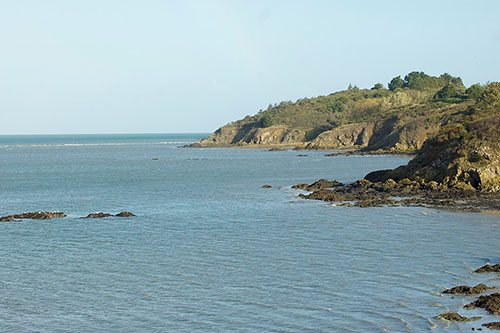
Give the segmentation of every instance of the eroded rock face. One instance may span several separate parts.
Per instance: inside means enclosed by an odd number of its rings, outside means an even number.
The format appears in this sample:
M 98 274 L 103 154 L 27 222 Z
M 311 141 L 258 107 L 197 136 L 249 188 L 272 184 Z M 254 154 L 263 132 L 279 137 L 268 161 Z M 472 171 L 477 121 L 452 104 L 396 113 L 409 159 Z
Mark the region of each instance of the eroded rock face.
M 454 321 L 467 322 L 478 320 L 482 318 L 483 317 L 477 316 L 476 316 L 469 318 L 459 315 L 461 314 L 455 313 L 442 313 L 435 318 L 440 319 L 442 319 L 450 321 Z
M 191 147 L 195 147 L 229 145 L 245 145 L 249 144 L 256 145 L 272 145 L 285 144 L 289 145 L 298 144 L 302 144 L 305 140 L 305 130 L 296 128 L 290 128 L 284 125 L 278 125 L 266 127 L 261 127 L 261 124 L 253 123 L 236 124 L 232 123 L 220 128 L 207 138 L 202 140 L 198 144 L 188 145 Z
M 498 315 L 500 315 L 500 293 L 492 293 L 494 294 L 480 296 L 477 300 L 471 303 L 466 305 L 464 308 L 468 309 L 472 309 L 478 307 L 478 308 L 482 308 L 488 311 L 493 314 Z
M 467 286 L 463 285 L 464 286 L 458 286 L 448 289 L 444 290 L 443 293 L 454 294 L 463 294 L 468 295 L 479 294 L 489 289 L 494 289 L 488 287 L 484 284 L 479 284 L 474 287 Z
M 12 221 L 16 219 L 48 219 L 65 217 L 66 215 L 65 213 L 57 211 L 53 211 L 51 212 L 49 211 L 45 212 L 39 211 L 37 212 L 28 212 L 6 216 L 0 218 L 0 222 L 3 222 Z
M 366 147 L 368 144 L 370 139 L 373 134 L 374 124 L 358 123 L 341 126 L 321 133 L 313 140 L 307 144 L 306 149 L 320 149 L 346 147 Z
M 475 270 L 475 273 L 484 273 L 495 272 L 500 273 L 500 264 L 490 265 L 491 264 L 487 264 Z
M 476 120 L 469 125 L 467 130 L 454 127 L 443 132 L 425 142 L 420 153 L 406 165 L 392 170 L 383 170 L 370 173 L 364 178 L 374 181 L 383 181 L 389 178 L 399 181 L 404 178 L 414 179 L 417 177 L 425 179 L 427 182 L 434 181 L 443 187 L 461 190 L 472 190 L 484 192 L 500 192 L 500 142 L 498 132 L 500 125 L 500 114 Z

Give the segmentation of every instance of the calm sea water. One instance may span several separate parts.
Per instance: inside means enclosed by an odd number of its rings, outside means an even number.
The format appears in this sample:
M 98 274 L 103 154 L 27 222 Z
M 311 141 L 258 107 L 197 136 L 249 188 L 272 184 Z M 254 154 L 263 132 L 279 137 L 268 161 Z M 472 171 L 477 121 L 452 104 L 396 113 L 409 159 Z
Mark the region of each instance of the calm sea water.
M 17 332 L 100 331 L 113 332 L 162 331 L 376 332 L 467 331 L 495 318 L 479 310 L 466 311 L 460 308 L 472 297 L 449 297 L 439 293 L 446 287 L 483 282 L 500 287 L 498 275 L 476 275 L 471 271 L 489 261 L 500 262 L 500 216 L 419 208 L 358 208 L 336 207 L 320 202 L 301 200 L 289 186 L 322 178 L 351 182 L 376 169 L 391 168 L 407 163 L 408 158 L 389 156 L 357 156 L 328 158 L 321 152 L 307 152 L 308 157 L 298 157 L 296 151 L 275 152 L 245 149 L 177 149 L 179 145 L 195 141 L 203 135 L 127 135 L 79 136 L 0 136 L 0 215 L 39 210 L 62 210 L 70 216 L 62 219 L 0 223 L 0 331 Z M 478 322 L 448 325 L 432 318 L 445 310 L 458 311 L 464 315 L 484 315 L 485 319 Z M 124 210 L 133 211 L 138 217 L 87 220 L 78 218 L 97 211 L 116 213 Z M 273 189 L 261 189 L 267 183 L 273 185 Z

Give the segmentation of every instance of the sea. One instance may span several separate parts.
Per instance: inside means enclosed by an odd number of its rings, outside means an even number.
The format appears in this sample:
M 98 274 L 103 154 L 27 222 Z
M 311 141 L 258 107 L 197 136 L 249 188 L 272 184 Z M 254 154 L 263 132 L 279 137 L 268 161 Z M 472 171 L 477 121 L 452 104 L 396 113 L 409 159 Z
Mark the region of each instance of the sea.
M 464 310 L 462 306 L 474 300 L 473 296 L 450 296 L 441 292 L 453 286 L 483 283 L 500 288 L 500 276 L 495 274 L 474 274 L 473 270 L 487 263 L 500 263 L 500 215 L 414 207 L 353 208 L 299 198 L 301 191 L 290 188 L 296 183 L 311 183 L 323 177 L 351 183 L 373 170 L 393 168 L 408 163 L 409 156 L 349 156 L 327 157 L 321 151 L 295 151 L 271 152 L 266 149 L 177 148 L 199 140 L 208 134 L 136 134 L 132 135 L 80 135 L 0 136 L 0 216 L 32 211 L 64 211 L 68 217 L 48 220 L 26 220 L 0 223 L 0 332 L 441 332 L 470 331 L 486 322 L 500 320 L 480 309 Z M 484 318 L 476 322 L 452 323 L 434 318 L 446 311 Z M 132 211 L 137 217 L 80 218 L 94 212 L 115 213 Z

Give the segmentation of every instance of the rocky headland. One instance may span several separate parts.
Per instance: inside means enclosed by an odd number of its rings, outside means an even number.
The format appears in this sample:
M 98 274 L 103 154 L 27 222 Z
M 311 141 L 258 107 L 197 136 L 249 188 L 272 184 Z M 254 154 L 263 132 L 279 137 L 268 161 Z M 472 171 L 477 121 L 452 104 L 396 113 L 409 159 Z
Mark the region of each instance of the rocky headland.
M 304 198 L 364 207 L 388 205 L 417 206 L 427 206 L 445 208 L 453 208 L 476 211 L 500 210 L 500 132 L 500 83 L 490 83 L 474 105 L 468 108 L 466 112 L 455 114 L 450 124 L 443 126 L 437 134 L 426 140 L 419 152 L 407 165 L 391 170 L 382 170 L 371 172 L 362 179 L 344 186 L 332 188 L 328 186 L 315 189 L 308 189 L 304 186 L 298 187 L 313 192 L 309 194 L 299 194 Z
M 354 87 L 324 96 L 300 99 L 295 102 L 287 101 L 272 105 L 253 116 L 248 116 L 219 128 L 207 138 L 186 147 L 251 147 L 255 148 L 272 147 L 280 148 L 293 147 L 298 149 L 325 150 L 349 149 L 369 152 L 374 151 L 386 153 L 415 153 L 422 147 L 425 141 L 438 133 L 442 127 L 454 121 L 454 114 L 464 112 L 474 103 L 483 88 L 477 84 L 466 88 L 459 77 L 454 77 L 446 73 L 438 77 L 430 76 L 422 72 L 410 72 L 403 79 L 396 77 L 390 81 L 386 90 L 382 84 L 376 84 L 372 89 L 361 89 Z

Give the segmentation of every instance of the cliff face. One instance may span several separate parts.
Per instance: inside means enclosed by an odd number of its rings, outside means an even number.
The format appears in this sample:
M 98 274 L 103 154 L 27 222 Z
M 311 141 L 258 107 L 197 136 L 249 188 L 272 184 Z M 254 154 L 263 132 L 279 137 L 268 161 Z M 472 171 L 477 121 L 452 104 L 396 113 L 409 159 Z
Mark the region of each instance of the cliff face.
M 397 181 L 407 178 L 411 180 L 423 180 L 427 182 L 435 182 L 436 186 L 444 189 L 449 188 L 464 190 L 475 190 L 485 192 L 500 192 L 500 83 L 492 83 L 486 88 L 484 96 L 472 107 L 465 113 L 453 115 L 456 119 L 448 124 L 443 126 L 438 133 L 426 141 L 418 155 L 406 165 L 392 170 L 375 171 L 365 176 L 366 179 L 375 182 L 384 182 L 390 179 Z
M 239 125 L 230 124 L 220 128 L 207 138 L 200 141 L 200 145 L 205 146 L 216 146 L 239 145 L 297 145 L 302 144 L 305 140 L 305 131 L 300 129 L 292 129 L 282 125 L 279 125 L 267 127 L 255 127 L 247 124 Z

